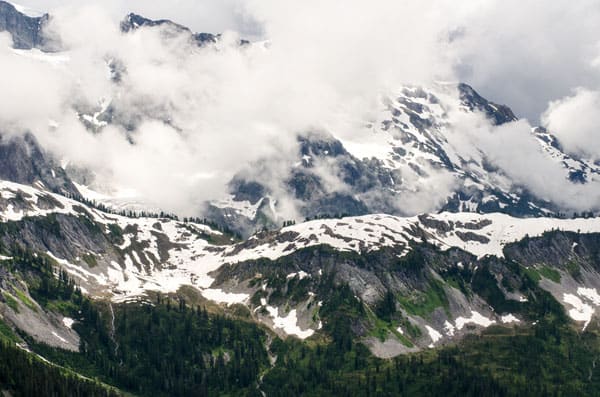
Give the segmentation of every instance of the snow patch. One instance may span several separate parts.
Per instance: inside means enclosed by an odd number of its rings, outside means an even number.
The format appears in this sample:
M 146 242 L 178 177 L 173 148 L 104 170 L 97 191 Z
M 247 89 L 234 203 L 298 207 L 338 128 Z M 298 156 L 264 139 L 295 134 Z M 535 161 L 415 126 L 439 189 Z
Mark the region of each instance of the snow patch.
M 249 297 L 249 294 L 239 293 L 228 293 L 223 291 L 219 289 L 205 289 L 201 291 L 201 292 L 204 297 L 211 300 L 221 303 L 225 303 L 228 305 L 239 303 L 243 303 L 247 301 Z
M 460 330 L 467 324 L 475 324 L 484 327 L 488 327 L 496 322 L 493 320 L 489 319 L 472 309 L 471 313 L 471 317 L 467 318 L 463 317 L 459 317 L 455 319 L 456 329 Z
M 57 332 L 51 331 L 52 335 L 54 336 L 62 342 L 64 343 L 68 343 L 68 341 L 56 333 Z
M 306 339 L 314 334 L 314 330 L 311 329 L 303 330 L 297 325 L 297 314 L 296 309 L 292 309 L 285 318 L 278 315 L 278 309 L 270 306 L 266 306 L 266 308 L 273 320 L 273 326 L 276 328 L 282 329 L 286 334 L 291 335 L 295 335 L 301 339 Z
M 430 348 L 434 347 L 434 344 L 442 338 L 442 334 L 433 328 L 427 325 L 426 324 L 426 328 L 432 341 L 432 342 L 429 346 Z
M 444 330 L 448 336 L 454 336 L 455 332 L 455 328 L 447 319 L 444 324 Z
M 72 329 L 72 327 L 75 321 L 74 320 L 74 319 L 68 317 L 64 317 L 62 320 L 63 324 L 68 328 Z
M 291 279 L 296 277 L 297 275 L 300 280 L 310 276 L 309 274 L 303 271 L 299 271 L 298 273 L 291 273 L 286 276 L 287 279 Z
M 600 296 L 595 288 L 589 288 L 579 287 L 577 290 L 577 294 L 586 298 L 591 301 L 594 305 L 599 306 L 600 306 Z
M 516 323 L 521 321 L 513 315 L 509 313 L 509 314 L 501 316 L 501 321 L 503 324 Z
M 588 326 L 591 320 L 594 310 L 590 305 L 585 303 L 578 297 L 572 294 L 563 294 L 563 301 L 570 305 L 574 307 L 568 311 L 569 316 L 576 321 L 584 322 L 583 331 Z

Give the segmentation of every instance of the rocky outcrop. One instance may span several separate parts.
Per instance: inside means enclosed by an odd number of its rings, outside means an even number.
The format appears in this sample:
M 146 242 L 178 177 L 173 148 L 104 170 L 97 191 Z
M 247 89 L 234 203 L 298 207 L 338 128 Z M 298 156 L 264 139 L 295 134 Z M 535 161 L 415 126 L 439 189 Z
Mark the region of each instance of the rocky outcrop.
M 11 3 L 0 1 L 0 31 L 6 31 L 11 34 L 14 48 L 21 49 L 43 48 L 47 45 L 47 41 L 44 37 L 43 32 L 44 25 L 48 22 L 49 18 L 47 14 L 41 17 L 34 17 L 28 16 L 18 11 Z
M 79 192 L 65 172 L 39 145 L 34 136 L 30 134 L 16 136 L 0 135 L 0 179 L 27 185 L 32 185 L 41 182 L 45 188 L 51 191 L 65 195 L 78 196 Z

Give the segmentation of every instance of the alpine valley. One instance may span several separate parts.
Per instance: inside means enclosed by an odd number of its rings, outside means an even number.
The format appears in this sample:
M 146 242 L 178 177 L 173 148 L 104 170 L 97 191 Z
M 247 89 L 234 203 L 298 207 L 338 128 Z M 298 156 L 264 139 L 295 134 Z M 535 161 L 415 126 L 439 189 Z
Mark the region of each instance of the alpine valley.
M 93 172 L 58 157 L 31 132 L 9 124 L 0 126 L 0 389 L 6 396 L 206 396 L 360 396 L 433 395 L 457 396 L 598 395 L 600 386 L 600 221 L 593 208 L 582 212 L 533 189 L 488 157 L 483 133 L 460 132 L 462 116 L 473 117 L 502 135 L 521 122 L 509 107 L 488 101 L 467 84 L 439 83 L 426 87 L 405 85 L 381 97 L 380 111 L 364 123 L 362 136 L 339 136 L 321 129 L 297 134 L 295 156 L 266 155 L 230 177 L 227 196 L 203 202 L 196 216 L 182 216 L 137 197 L 119 195 Z M 0 0 L 0 29 L 12 35 L 13 55 L 68 68 L 70 59 L 61 42 L 43 35 L 50 18 Z M 552 132 L 539 127 L 525 131 L 538 156 L 556 167 L 566 191 L 600 182 L 600 164 L 566 151 Z M 98 99 L 97 106 L 72 109 L 90 135 L 114 126 L 134 132 L 143 118 L 172 125 L 167 109 L 133 107 L 119 96 Z M 128 14 L 119 26 L 123 36 L 142 30 L 158 31 L 165 41 L 218 52 L 223 35 L 196 32 L 172 22 Z M 117 90 L 127 91 L 128 70 L 115 58 L 106 57 L 107 77 Z M 270 49 L 266 43 L 239 39 L 238 46 Z M 428 200 L 425 214 L 413 210 L 425 196 Z M 270 168 L 281 170 L 275 185 Z M 293 217 L 285 208 L 293 202 Z

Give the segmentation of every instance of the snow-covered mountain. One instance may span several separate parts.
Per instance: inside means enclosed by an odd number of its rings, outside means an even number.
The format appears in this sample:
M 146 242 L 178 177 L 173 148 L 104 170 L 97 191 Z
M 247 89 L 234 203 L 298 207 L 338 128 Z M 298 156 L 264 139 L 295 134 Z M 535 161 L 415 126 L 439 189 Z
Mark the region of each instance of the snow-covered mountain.
M 151 293 L 176 294 L 190 287 L 201 301 L 223 306 L 237 304 L 246 308 L 248 318 L 264 323 L 281 336 L 294 335 L 303 339 L 322 331 L 328 320 L 320 308 L 331 299 L 332 287 L 347 287 L 366 310 L 354 325 L 355 334 L 376 354 L 387 357 L 444 343 L 493 324 L 535 324 L 544 294 L 550 293 L 584 329 L 598 318 L 600 275 L 598 253 L 600 218 L 563 219 L 555 215 L 565 209 L 510 177 L 475 140 L 465 139 L 465 124 L 457 123 L 456 114 L 491 120 L 490 126 L 510 125 L 518 120 L 508 107 L 489 102 L 467 84 L 438 84 L 431 87 L 401 87 L 382 97 L 380 112 L 365 122 L 361 133 L 348 136 L 339 131 L 309 131 L 297 135 L 297 156 L 284 159 L 264 158 L 246 166 L 255 172 L 239 172 L 229 183 L 230 195 L 210 202 L 201 217 L 181 220 L 144 207 L 138 200 L 95 192 L 93 171 L 57 163 L 31 135 L 0 139 L 0 261 L 14 259 L 24 252 L 44 259 L 71 276 L 89 297 L 110 302 L 147 301 Z M 526 132 L 544 157 L 559 165 L 564 186 L 593 183 L 600 166 L 566 153 L 552 133 L 538 127 Z M 25 16 L 9 3 L 0 2 L 0 28 L 12 33 L 16 49 L 44 48 L 40 35 L 43 18 Z M 91 135 L 112 124 L 131 131 L 143 115 L 126 113 L 117 100 L 103 98 L 97 108 L 74 109 Z M 218 43 L 220 35 L 200 34 L 166 20 L 153 21 L 130 13 L 120 26 L 124 35 L 141 28 L 188 35 L 192 42 L 202 46 Z M 260 179 L 261 171 L 274 165 L 284 160 L 283 191 L 274 189 L 270 180 Z M 378 308 L 392 295 L 384 337 L 376 338 L 370 333 L 377 324 Z M 113 57 L 107 61 L 111 81 L 118 87 L 127 71 Z M 281 201 L 291 199 L 300 214 L 294 221 L 281 214 Z M 27 328 L 23 319 L 2 300 L 2 306 L 17 327 Z M 146 108 L 146 115 L 169 124 L 168 114 Z M 428 200 L 429 213 L 417 213 L 414 201 Z M 65 328 L 62 339 L 70 338 L 69 348 L 76 350 L 76 336 Z M 16 281 L 9 278 L 0 287 L 9 295 Z
M 288 194 L 300 202 L 300 213 L 309 218 L 340 215 L 359 215 L 376 212 L 382 212 L 406 216 L 414 214 L 414 208 L 425 205 L 431 211 L 472 212 L 484 213 L 499 212 L 521 217 L 536 216 L 555 216 L 568 209 L 538 194 L 519 181 L 514 180 L 501 168 L 493 164 L 483 147 L 478 147 L 461 136 L 463 127 L 455 124 L 450 114 L 456 106 L 464 114 L 482 114 L 495 125 L 507 125 L 518 120 L 508 107 L 495 104 L 483 98 L 467 84 L 445 85 L 429 89 L 418 87 L 407 87 L 400 90 L 397 95 L 384 98 L 380 114 L 366 125 L 362 135 L 348 138 L 313 133 L 298 137 L 299 147 L 297 158 L 289 159 L 290 172 L 285 182 Z M 538 148 L 541 157 L 559 164 L 564 185 L 595 183 L 594 177 L 599 170 L 597 165 L 584 159 L 575 158 L 564 152 L 556 138 L 549 132 L 540 127 L 532 130 L 527 138 Z M 278 200 L 266 182 L 239 175 L 231 183 L 233 201 L 229 207 L 220 202 L 213 206 L 251 217 L 255 215 L 263 199 Z M 338 179 L 339 187 L 332 189 L 323 174 L 323 167 L 332 173 L 326 176 Z M 457 89 L 460 102 L 456 103 L 452 94 Z M 252 212 L 238 210 L 238 208 L 255 208 Z
M 485 302 L 485 296 L 462 291 L 449 281 L 450 274 L 498 267 L 496 277 L 518 277 L 504 261 L 517 259 L 543 279 L 542 287 L 554 294 L 574 319 L 587 326 L 595 315 L 600 278 L 593 262 L 587 263 L 594 240 L 600 231 L 599 219 L 515 218 L 505 214 L 444 213 L 405 218 L 382 214 L 334 219 L 320 219 L 286 227 L 278 231 L 259 233 L 242 242 L 205 224 L 157 217 L 128 217 L 104 212 L 80 202 L 46 190 L 39 181 L 32 186 L 3 181 L 0 185 L 0 242 L 2 247 L 23 246 L 48 258 L 74 278 L 84 292 L 92 297 L 120 302 L 142 299 L 150 292 L 175 293 L 185 286 L 194 287 L 203 298 L 222 304 L 241 304 L 251 307 L 256 318 L 281 334 L 308 338 L 321 328 L 317 303 L 327 299 L 327 293 L 318 289 L 319 280 L 329 276 L 349 285 L 361 300 L 374 308 L 388 289 L 412 299 L 423 293 L 434 283 L 440 282 L 448 307 L 428 316 L 411 312 L 409 305 L 404 309 L 407 322 L 429 332 L 420 336 L 406 336 L 414 345 L 423 347 L 464 334 L 463 325 L 469 323 L 485 327 L 491 324 L 533 320 L 514 313 L 496 312 Z M 369 338 L 366 342 L 378 355 L 392 346 L 391 355 L 414 349 L 392 335 L 383 344 Z M 539 247 L 532 252 L 514 250 L 515 244 L 538 244 L 536 239 L 558 239 L 542 261 L 531 257 L 539 254 Z M 524 303 L 528 298 L 527 289 L 509 288 L 506 299 Z M 280 288 L 275 281 L 282 278 L 286 287 L 283 296 L 275 297 Z M 565 266 L 565 259 L 579 263 L 577 273 Z M 552 262 L 558 279 L 544 273 Z M 300 296 L 291 293 L 304 279 Z M 424 268 L 412 275 L 410 265 Z M 3 255 L 10 257 L 12 249 L 4 248 Z M 413 262 L 422 255 L 427 255 L 419 262 Z

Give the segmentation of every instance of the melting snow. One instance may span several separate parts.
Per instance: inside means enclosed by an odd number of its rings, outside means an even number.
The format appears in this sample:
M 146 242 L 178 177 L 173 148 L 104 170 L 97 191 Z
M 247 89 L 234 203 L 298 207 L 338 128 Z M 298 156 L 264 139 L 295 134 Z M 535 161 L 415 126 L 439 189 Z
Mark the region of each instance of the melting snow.
M 427 325 L 426 324 L 426 328 L 432 341 L 432 343 L 428 346 L 430 347 L 434 347 L 434 344 L 442 338 L 442 334 L 433 328 Z
M 204 297 L 211 300 L 222 303 L 226 303 L 229 305 L 237 303 L 243 303 L 247 301 L 249 297 L 249 294 L 239 293 L 228 293 L 223 291 L 219 289 L 205 289 L 201 291 L 201 292 Z
M 277 259 L 299 249 L 320 244 L 327 244 L 340 251 L 353 251 L 376 250 L 387 245 L 408 249 L 410 241 L 421 240 L 421 228 L 426 234 L 427 240 L 445 249 L 456 246 L 479 256 L 490 254 L 501 256 L 503 247 L 528 235 L 535 236 L 552 229 L 588 232 L 600 232 L 600 220 L 596 218 L 561 219 L 547 218 L 534 218 L 520 219 L 501 214 L 444 213 L 429 215 L 432 220 L 445 223 L 448 227 L 436 229 L 433 224 L 425 226 L 418 217 L 402 218 L 389 215 L 370 215 L 337 219 L 316 220 L 282 228 L 281 233 L 289 232 L 291 241 L 268 238 L 251 248 L 239 250 L 237 244 L 215 247 L 188 229 L 213 234 L 222 234 L 205 225 L 152 218 L 128 218 L 85 207 L 82 203 L 33 187 L 0 180 L 0 192 L 3 199 L 8 201 L 0 211 L 1 221 L 20 220 L 26 216 L 45 216 L 51 213 L 79 214 L 75 207 L 86 209 L 89 217 L 100 225 L 118 224 L 122 229 L 129 228 L 136 231 L 124 234 L 124 242 L 120 248 L 128 251 L 123 264 L 112 263 L 103 273 L 101 266 L 90 270 L 52 255 L 70 274 L 85 282 L 110 287 L 115 294 L 113 299 L 121 300 L 142 294 L 147 290 L 173 292 L 183 285 L 192 285 L 202 290 L 207 298 L 227 303 L 245 302 L 248 298 L 248 294 L 232 294 L 209 288 L 214 280 L 209 274 L 225 264 L 260 258 Z M 591 306 L 600 306 L 600 295 L 595 288 L 578 288 L 577 295 L 565 295 L 565 302 L 575 307 L 568 312 L 572 318 L 588 323 L 594 310 Z M 291 312 L 284 318 L 276 317 L 277 323 L 286 328 L 286 332 L 305 337 L 313 330 L 303 331 L 296 326 L 295 312 Z M 473 311 L 470 318 L 457 317 L 454 328 L 461 330 L 468 322 L 487 327 L 494 322 Z M 172 244 L 168 250 L 169 259 L 161 259 L 157 234 L 164 234 Z M 156 260 L 158 266 L 149 271 L 137 268 L 144 256 Z M 472 232 L 489 240 L 461 239 L 457 232 Z M 60 203 L 53 208 L 47 208 L 47 197 Z M 300 271 L 287 277 L 309 277 L 308 273 Z M 455 330 L 445 324 L 444 331 L 451 336 Z M 148 247 L 141 250 L 132 249 L 144 245 Z M 526 301 L 526 297 L 520 297 L 519 301 Z M 154 226 L 160 223 L 160 230 Z
M 495 321 L 487 318 L 477 312 L 472 310 L 470 318 L 460 317 L 456 318 L 455 322 L 457 330 L 461 330 L 465 325 L 470 323 L 478 325 L 484 327 L 488 327 L 496 322 Z
M 266 306 L 266 308 L 273 320 L 274 326 L 276 328 L 282 329 L 286 334 L 291 335 L 295 335 L 301 339 L 308 338 L 314 334 L 314 330 L 311 329 L 303 330 L 297 325 L 297 320 L 296 309 L 291 310 L 286 317 L 278 317 L 278 309 L 270 306 Z
M 572 294 L 564 294 L 563 297 L 564 302 L 569 304 L 574 307 L 569 310 L 568 314 L 573 320 L 585 322 L 583 328 L 585 330 L 591 320 L 594 310 L 590 305 L 585 303 L 578 297 Z
M 448 321 L 446 320 L 444 324 L 444 329 L 447 335 L 452 336 L 454 336 L 455 331 L 455 327 Z
M 595 288 L 585 288 L 581 287 L 577 289 L 577 294 L 582 296 L 590 300 L 594 305 L 599 306 L 600 306 L 600 296 Z
M 501 322 L 505 324 L 516 322 L 520 322 L 521 321 L 512 314 L 509 314 L 501 316 Z
M 303 271 L 299 271 L 298 273 L 291 273 L 286 276 L 287 279 L 291 279 L 297 276 L 301 280 L 307 277 L 309 277 L 309 274 Z
M 71 329 L 74 323 L 74 321 L 73 319 L 68 317 L 64 317 L 62 320 L 63 324 L 67 327 Z
M 235 196 L 231 194 L 228 198 L 219 201 L 211 202 L 211 204 L 215 207 L 223 209 L 230 209 L 238 214 L 250 219 L 254 219 L 259 208 L 263 201 L 263 197 L 254 204 L 247 200 L 239 201 L 234 200 Z
M 57 332 L 51 331 L 52 335 L 54 336 L 62 342 L 64 343 L 68 343 L 68 341 L 56 333 Z

